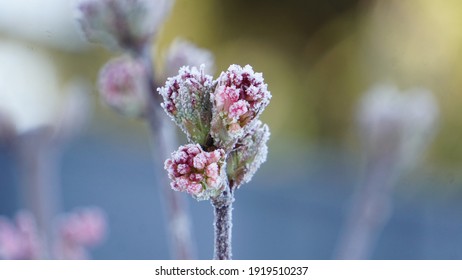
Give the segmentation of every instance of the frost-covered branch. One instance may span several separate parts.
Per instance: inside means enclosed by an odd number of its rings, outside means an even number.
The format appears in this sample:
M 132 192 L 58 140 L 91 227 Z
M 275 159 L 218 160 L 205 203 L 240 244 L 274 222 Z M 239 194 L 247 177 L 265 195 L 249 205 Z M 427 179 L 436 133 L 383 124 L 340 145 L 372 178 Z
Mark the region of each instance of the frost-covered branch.
M 249 65 L 244 67 L 232 65 L 215 80 L 205 73 L 203 64 L 199 69 L 195 67 L 182 67 L 178 75 L 168 79 L 164 87 L 158 89 L 164 100 L 162 106 L 166 112 L 187 136 L 190 143 L 181 147 L 166 160 L 165 167 L 172 182 L 171 185 L 174 190 L 188 193 L 198 200 L 210 199 L 214 208 L 215 218 L 214 224 L 215 232 L 214 259 L 231 259 L 231 241 L 233 192 L 242 184 L 249 181 L 255 172 L 266 159 L 267 151 L 266 143 L 269 138 L 269 128 L 257 119 L 268 104 L 271 97 L 261 73 L 255 73 Z

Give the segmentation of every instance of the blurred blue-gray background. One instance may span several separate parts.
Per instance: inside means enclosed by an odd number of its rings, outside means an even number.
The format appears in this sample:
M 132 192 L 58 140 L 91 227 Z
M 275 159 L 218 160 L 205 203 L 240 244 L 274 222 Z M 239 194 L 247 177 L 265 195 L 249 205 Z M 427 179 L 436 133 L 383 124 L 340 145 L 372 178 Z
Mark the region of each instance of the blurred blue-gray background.
M 262 117 L 271 129 L 268 160 L 249 183 L 237 191 L 233 215 L 233 258 L 238 259 L 332 259 L 354 191 L 361 183 L 363 151 L 359 142 L 355 120 L 356 108 L 362 94 L 376 82 L 391 81 L 403 88 L 422 86 L 434 91 L 440 108 L 440 118 L 436 135 L 417 167 L 402 174 L 394 187 L 391 217 L 376 241 L 371 259 L 462 259 L 462 145 L 462 127 L 461 96 L 462 4 L 457 0 L 440 2 L 428 0 L 398 1 L 363 1 L 357 0 L 313 1 L 209 0 L 197 1 L 177 0 L 170 16 L 159 34 L 155 51 L 161 57 L 174 37 L 181 36 L 215 53 L 217 74 L 231 64 L 251 64 L 257 72 L 262 72 L 274 97 Z M 97 205 L 107 213 L 109 232 L 104 243 L 90 251 L 94 259 L 170 259 L 161 199 L 156 182 L 148 129 L 141 121 L 123 118 L 101 104 L 96 89 L 92 89 L 90 100 L 93 108 L 85 126 L 60 152 L 59 175 L 63 209 L 69 211 L 80 206 Z M 21 129 L 36 125 L 37 115 L 43 116 L 54 106 L 48 99 L 59 99 L 67 82 L 75 77 L 84 78 L 94 86 L 99 68 L 114 54 L 101 47 L 86 44 L 76 31 L 72 19 L 71 4 L 66 1 L 0 1 L 0 46 L 13 43 L 23 45 L 32 53 L 45 53 L 56 69 L 57 94 L 45 93 L 43 97 L 19 104 Z M 22 206 L 18 166 L 13 148 L 3 143 L 0 149 L 0 215 L 12 217 Z M 213 252 L 213 209 L 208 201 L 197 202 L 187 196 L 199 259 L 211 259 Z M 0 76 L 4 84 L 22 82 L 27 88 L 28 79 L 10 80 Z M 0 109 L 8 108 L 9 100 L 0 93 Z M 0 68 L 10 68 L 8 60 L 0 61 Z M 14 13 L 24 13 L 24 22 L 18 21 Z M 24 113 L 31 112 L 33 120 L 25 120 Z M 50 9 L 35 9 L 37 5 L 46 5 Z M 34 111 L 45 106 L 45 113 Z

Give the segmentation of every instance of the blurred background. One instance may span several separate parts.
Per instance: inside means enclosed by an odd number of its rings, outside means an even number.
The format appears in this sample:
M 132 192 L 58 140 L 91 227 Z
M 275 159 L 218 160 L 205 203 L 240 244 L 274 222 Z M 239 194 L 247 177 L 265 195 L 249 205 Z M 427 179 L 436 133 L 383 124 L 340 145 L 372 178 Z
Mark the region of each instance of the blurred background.
M 402 174 L 394 186 L 392 212 L 372 251 L 372 259 L 462 259 L 462 110 L 462 29 L 462 2 L 456 0 L 438 1 L 427 0 L 389 1 L 333 0 L 328 1 L 227 0 L 175 1 L 174 8 L 158 35 L 155 52 L 161 58 L 170 43 L 179 35 L 214 53 L 216 62 L 217 75 L 231 64 L 252 65 L 255 71 L 262 72 L 273 97 L 262 118 L 271 128 L 268 159 L 250 182 L 237 191 L 233 215 L 233 258 L 239 259 L 333 259 L 354 191 L 361 182 L 364 153 L 358 134 L 356 115 L 361 96 L 377 83 L 393 83 L 399 88 L 425 87 L 434 93 L 440 112 L 435 137 L 422 157 L 420 164 Z M 21 132 L 57 119 L 69 83 L 76 79 L 86 81 L 92 87 L 86 125 L 63 149 L 59 166 L 59 180 L 63 208 L 67 211 L 84 205 L 96 205 L 106 211 L 109 229 L 106 241 L 91 251 L 94 259 L 169 259 L 159 192 L 155 185 L 148 128 L 143 122 L 119 116 L 101 104 L 95 85 L 99 69 L 114 54 L 99 46 L 87 44 L 77 30 L 71 3 L 58 0 L 0 1 L 0 109 L 21 125 Z M 0 214 L 11 218 L 22 205 L 20 185 L 21 174 L 9 144 L 0 146 Z M 198 202 L 188 197 L 199 259 L 211 259 L 213 251 L 213 208 L 208 201 Z M 33 66 L 28 66 L 27 55 L 45 60 L 53 76 L 15 79 L 7 75 L 13 71 L 32 73 Z M 15 93 L 4 93 L 11 87 L 34 97 L 21 98 Z M 27 54 L 21 57 L 14 52 L 18 49 Z

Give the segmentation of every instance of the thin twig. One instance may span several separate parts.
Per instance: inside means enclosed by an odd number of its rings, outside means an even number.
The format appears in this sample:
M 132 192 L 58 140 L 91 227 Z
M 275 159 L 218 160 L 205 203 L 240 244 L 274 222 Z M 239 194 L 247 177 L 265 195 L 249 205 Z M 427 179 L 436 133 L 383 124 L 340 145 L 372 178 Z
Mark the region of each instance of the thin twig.
M 172 257 L 176 259 L 190 259 L 195 258 L 195 247 L 192 240 L 191 225 L 186 199 L 183 194 L 172 191 L 169 184 L 170 181 L 163 169 L 161 164 L 165 159 L 169 158 L 171 154 L 178 146 L 176 133 L 172 122 L 163 111 L 160 105 L 160 95 L 157 94 L 157 86 L 154 80 L 154 75 L 151 58 L 151 49 L 147 47 L 140 56 L 144 63 L 147 70 L 147 77 L 149 85 L 149 106 L 146 118 L 150 128 L 152 137 L 152 147 L 156 168 L 156 176 L 167 217 L 168 229 L 168 234 L 170 238 L 171 250 Z
M 336 255 L 336 259 L 368 259 L 381 232 L 388 220 L 392 210 L 392 190 L 396 176 L 393 164 L 389 158 L 371 162 L 367 169 L 367 174 L 363 186 L 356 191 L 351 202 L 351 207 L 346 220 L 344 228 L 344 232 L 341 236 Z
M 226 190 L 217 198 L 212 200 L 212 204 L 214 208 L 214 214 L 215 212 L 214 221 L 215 234 L 214 253 L 214 260 L 232 260 L 232 205 L 234 199 L 231 191 Z
M 23 183 L 22 189 L 25 207 L 28 210 L 32 213 L 36 220 L 38 232 L 42 246 L 40 259 L 53 259 L 53 239 L 54 241 L 53 221 L 60 208 L 59 196 L 60 190 L 57 183 L 57 166 L 58 148 L 53 145 L 51 128 L 40 128 L 33 131 L 21 135 L 18 147 L 20 173 Z

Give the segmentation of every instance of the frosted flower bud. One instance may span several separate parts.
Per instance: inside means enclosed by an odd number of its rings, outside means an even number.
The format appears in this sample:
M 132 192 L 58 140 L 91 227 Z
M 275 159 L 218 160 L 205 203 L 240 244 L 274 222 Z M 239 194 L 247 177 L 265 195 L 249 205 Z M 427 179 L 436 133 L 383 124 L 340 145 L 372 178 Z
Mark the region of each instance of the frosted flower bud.
M 59 231 L 62 242 L 87 247 L 99 244 L 105 238 L 107 227 L 106 222 L 106 218 L 103 211 L 97 208 L 82 208 L 84 209 L 79 209 L 63 217 L 60 222 L 59 227 Z
M 165 169 L 167 170 L 169 178 L 172 180 L 171 186 L 174 190 L 188 193 L 198 200 L 203 200 L 216 197 L 223 191 L 225 177 L 224 179 L 225 152 L 221 149 L 210 152 L 203 151 L 199 144 L 189 144 L 182 146 L 173 153 L 171 158 L 165 161 Z
M 121 114 L 132 117 L 140 117 L 144 115 L 147 109 L 148 97 L 146 96 L 147 90 L 147 85 L 145 81 L 146 72 L 142 63 L 128 56 L 113 59 L 106 63 L 100 71 L 98 83 L 99 85 L 99 90 L 102 101 Z
M 358 122 L 363 142 L 364 142 L 366 152 L 372 157 L 378 158 L 385 157 L 393 157 L 397 164 L 405 168 L 411 167 L 417 163 L 419 157 L 423 152 L 434 134 L 439 113 L 437 104 L 433 95 L 429 90 L 421 88 L 416 88 L 401 92 L 395 87 L 390 85 L 381 85 L 375 87 L 365 94 L 361 102 L 358 113 Z
M 204 72 L 207 74 L 213 74 L 214 70 L 214 56 L 209 50 L 200 48 L 194 44 L 186 40 L 181 38 L 176 38 L 173 42 L 169 48 L 167 54 L 165 58 L 165 71 L 166 77 L 170 77 L 175 75 L 182 66 L 190 66 L 199 67 L 203 64 L 205 65 Z
M 21 212 L 16 215 L 15 222 L 10 222 L 7 218 L 0 217 L 0 259 L 38 259 L 40 255 L 40 245 L 35 222 L 30 213 Z
M 169 0 L 80 0 L 77 6 L 77 20 L 87 40 L 94 43 L 101 43 L 110 49 L 115 49 L 119 48 L 137 51 L 141 50 L 153 37 L 168 14 L 172 6 L 173 1 Z
M 259 168 L 266 160 L 268 151 L 267 142 L 269 140 L 270 134 L 268 126 L 259 120 L 257 120 L 252 127 L 236 144 L 234 149 L 229 155 L 227 159 L 227 174 L 231 184 L 231 187 L 237 188 L 243 184 L 248 183 Z
M 162 96 L 164 101 L 161 105 L 167 113 L 174 121 L 186 134 L 188 138 L 191 142 L 197 143 L 205 145 L 210 131 L 211 111 L 210 94 L 214 85 L 212 77 L 205 74 L 205 66 L 203 65 L 199 68 L 186 66 L 181 68 L 178 75 L 174 77 L 168 78 L 164 87 L 158 88 L 158 92 Z
M 243 67 L 236 65 L 231 65 L 226 72 L 222 72 L 217 81 L 217 85 L 214 92 L 211 95 L 211 101 L 213 105 L 212 115 L 211 134 L 215 141 L 215 145 L 230 151 L 236 141 L 245 134 L 251 124 L 263 111 L 269 103 L 271 96 L 266 84 L 261 73 L 255 73 L 250 65 Z

